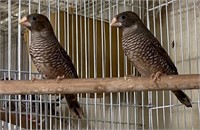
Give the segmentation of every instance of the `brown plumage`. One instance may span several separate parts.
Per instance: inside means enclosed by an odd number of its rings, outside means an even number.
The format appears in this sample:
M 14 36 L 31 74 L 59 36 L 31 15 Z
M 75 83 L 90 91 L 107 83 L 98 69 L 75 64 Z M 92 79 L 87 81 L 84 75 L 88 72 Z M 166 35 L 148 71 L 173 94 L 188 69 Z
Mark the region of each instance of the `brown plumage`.
M 119 14 L 114 17 L 111 23 L 111 26 L 115 26 L 121 28 L 123 32 L 122 43 L 123 48 L 125 53 L 131 61 L 132 63 L 140 73 L 143 76 L 150 76 L 155 75 L 159 72 L 169 75 L 174 75 L 178 74 L 177 68 L 175 66 L 173 62 L 167 53 L 161 45 L 160 43 L 154 36 L 147 28 L 143 23 L 136 13 L 130 11 L 126 11 Z M 180 90 L 176 90 L 178 91 L 172 91 L 176 96 L 181 103 L 188 107 L 192 107 L 190 100 L 186 94 L 182 91 Z
M 57 39 L 53 31 L 53 29 L 50 23 L 50 22 L 46 16 L 39 14 L 31 14 L 22 18 L 21 22 L 19 23 L 27 27 L 31 32 L 31 43 L 29 47 L 31 58 L 37 69 L 43 76 L 44 77 L 48 79 L 55 79 L 59 76 L 61 77 L 64 75 L 65 78 L 78 78 L 78 76 L 74 66 L 70 58 L 67 53 L 60 44 Z M 83 113 L 82 109 L 78 103 L 76 95 L 72 94 L 67 94 L 65 96 L 68 103 L 69 109 L 72 115 L 76 118 L 81 118 L 83 117 Z

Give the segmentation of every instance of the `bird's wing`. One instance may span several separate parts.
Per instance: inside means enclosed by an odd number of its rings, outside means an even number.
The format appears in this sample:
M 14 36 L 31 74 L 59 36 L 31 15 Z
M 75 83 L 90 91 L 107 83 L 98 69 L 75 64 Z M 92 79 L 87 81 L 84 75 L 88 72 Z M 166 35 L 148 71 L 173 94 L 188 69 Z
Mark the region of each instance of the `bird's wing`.
M 156 42 L 153 43 L 151 44 L 154 49 L 158 51 L 156 52 L 158 52 L 161 57 L 162 55 L 163 60 L 164 58 L 165 60 L 171 69 L 175 71 L 174 74 L 178 74 L 177 68 L 176 67 L 171 59 L 167 53 L 164 49 L 159 42 L 154 43 Z
M 59 47 L 58 48 L 60 53 L 62 57 L 65 61 L 67 65 L 71 68 L 72 72 L 75 76 L 75 78 L 78 78 L 77 72 L 73 64 L 71 59 L 67 53 L 61 45 L 59 43 Z

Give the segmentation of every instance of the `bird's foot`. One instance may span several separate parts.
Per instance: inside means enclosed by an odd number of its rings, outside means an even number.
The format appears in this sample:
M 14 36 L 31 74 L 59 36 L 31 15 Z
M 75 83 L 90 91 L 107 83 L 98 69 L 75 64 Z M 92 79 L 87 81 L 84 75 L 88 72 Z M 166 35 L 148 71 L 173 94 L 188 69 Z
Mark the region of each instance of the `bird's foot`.
M 33 77 L 31 80 L 31 82 L 35 82 L 33 81 L 37 80 L 36 77 Z
M 63 76 L 58 76 L 56 80 L 57 83 L 60 83 L 63 78 L 64 80 L 65 76 L 66 75 L 61 75 Z
M 154 80 L 152 81 L 155 82 L 162 80 L 161 79 L 162 72 L 158 71 L 158 73 L 157 71 L 155 75 L 154 73 L 149 77 Z
M 125 75 L 124 78 L 125 80 L 129 80 L 127 79 L 132 76 L 129 75 Z

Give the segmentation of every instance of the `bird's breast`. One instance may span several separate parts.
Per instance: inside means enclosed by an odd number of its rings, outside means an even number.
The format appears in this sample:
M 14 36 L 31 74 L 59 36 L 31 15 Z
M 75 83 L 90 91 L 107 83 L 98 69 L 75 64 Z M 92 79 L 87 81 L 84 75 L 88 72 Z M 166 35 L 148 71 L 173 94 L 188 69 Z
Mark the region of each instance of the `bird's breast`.
M 158 56 L 155 52 L 155 50 L 149 46 L 148 42 L 151 42 L 143 37 L 142 38 L 142 34 L 138 34 L 140 35 L 132 35 L 128 37 L 124 37 L 122 41 L 122 45 L 125 53 L 128 57 L 129 59 L 132 63 L 135 68 L 139 71 L 142 76 L 149 76 L 153 73 L 157 72 L 159 68 L 159 64 L 155 63 L 158 61 Z
M 62 76 L 62 73 L 59 73 L 62 71 L 63 65 L 62 65 L 63 63 L 61 59 L 61 57 L 55 48 L 53 49 L 46 48 L 46 49 L 41 47 L 33 46 L 35 47 L 30 47 L 30 52 L 31 58 L 34 64 L 39 72 L 39 73 L 43 74 L 46 78 L 50 79 L 51 78 L 55 78 L 61 74 Z

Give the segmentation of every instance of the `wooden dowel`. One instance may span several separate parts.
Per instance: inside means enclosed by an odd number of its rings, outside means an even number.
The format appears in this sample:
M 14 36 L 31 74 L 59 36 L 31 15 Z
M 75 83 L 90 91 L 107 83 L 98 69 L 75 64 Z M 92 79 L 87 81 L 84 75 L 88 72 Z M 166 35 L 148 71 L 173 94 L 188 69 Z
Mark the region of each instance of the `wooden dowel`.
M 18 80 L 12 81 L 0 81 L 0 94 L 61 94 L 82 93 L 89 93 L 116 92 L 120 92 L 139 91 L 143 91 L 164 90 L 168 90 L 189 89 L 199 89 L 200 87 L 200 75 L 196 74 L 192 75 L 173 75 L 161 76 L 161 80 L 156 83 L 152 81 L 153 80 L 148 77 L 131 77 L 111 78 L 107 78 L 101 79 L 103 78 L 91 79 L 64 79 L 58 83 L 55 79 L 53 80 L 36 80 L 32 82 L 33 81 L 26 80 L 16 81 Z

